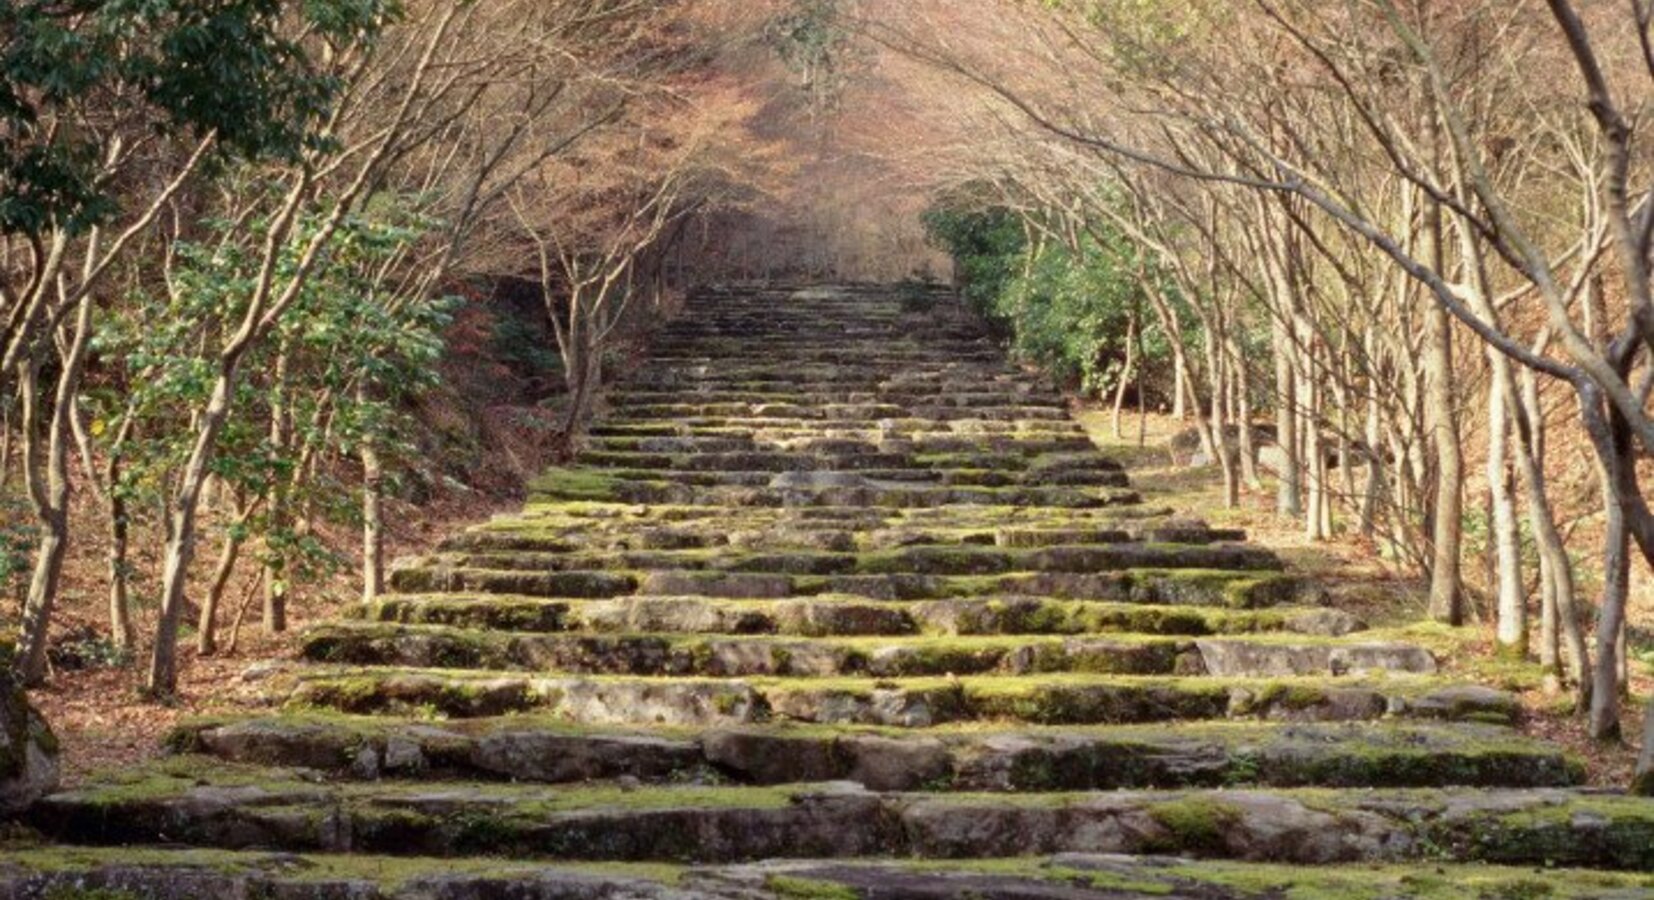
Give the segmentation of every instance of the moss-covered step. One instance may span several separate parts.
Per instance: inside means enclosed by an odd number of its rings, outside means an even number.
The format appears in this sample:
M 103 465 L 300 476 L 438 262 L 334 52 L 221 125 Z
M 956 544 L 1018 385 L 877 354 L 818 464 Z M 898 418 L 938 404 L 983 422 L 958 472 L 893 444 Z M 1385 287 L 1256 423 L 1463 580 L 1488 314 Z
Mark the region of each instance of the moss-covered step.
M 1554 787 L 1581 783 L 1583 764 L 1554 745 L 1522 737 L 1507 727 L 1475 724 L 1385 723 L 1302 724 L 1285 727 L 1264 723 L 999 729 L 979 727 L 937 728 L 921 734 L 892 729 L 750 726 L 701 731 L 678 728 L 624 729 L 579 727 L 557 719 L 527 716 L 434 723 L 420 719 L 303 715 L 188 722 L 173 731 L 168 746 L 233 762 L 309 768 L 347 779 L 399 778 L 568 783 L 629 778 L 656 785 L 691 781 L 760 784 L 853 781 L 875 790 L 1012 792 L 1255 785 L 1275 787 Z
M 601 571 L 577 571 L 491 570 L 420 566 L 397 567 L 390 573 L 389 584 L 394 591 L 409 593 L 479 592 L 548 597 L 603 598 L 632 594 L 639 588 L 640 580 L 633 574 Z
M 1426 676 L 1374 676 L 1338 680 L 1310 678 L 1277 679 L 1049 674 L 931 678 L 652 678 L 629 676 L 560 676 L 401 668 L 333 669 L 318 666 L 300 673 L 288 699 L 292 706 L 352 713 L 428 714 L 460 719 L 530 712 L 553 714 L 584 725 L 649 724 L 709 727 L 776 721 L 922 728 L 954 722 L 989 721 L 1041 724 L 1112 724 L 1229 719 L 1259 719 L 1291 722 L 1376 720 L 1389 717 L 1510 722 L 1520 710 L 1515 697 L 1505 692 Z
M 836 404 L 755 403 L 705 403 L 687 399 L 683 402 L 619 407 L 607 417 L 612 421 L 694 421 L 712 419 L 726 421 L 759 421 L 776 419 L 801 421 L 864 422 L 886 419 L 907 420 L 917 419 L 938 424 L 961 420 L 1035 422 L 1068 420 L 1068 411 L 1057 407 L 1030 405 L 1012 405 L 961 407 L 934 404 L 905 406 L 892 403 Z
M 524 632 L 672 633 L 687 634 L 767 634 L 804 637 L 907 635 L 1067 635 L 1128 633 L 1195 637 L 1234 634 L 1286 633 L 1337 637 L 1357 633 L 1366 627 L 1354 616 L 1333 608 L 1281 607 L 1251 610 L 1143 605 L 1027 597 L 957 599 L 911 602 L 869 600 L 831 595 L 808 598 L 733 600 L 698 597 L 626 597 L 603 600 L 552 599 L 488 594 L 389 595 L 352 611 L 352 620 L 419 625 L 442 625 Z
M 1412 860 L 1573 865 L 1644 872 L 1654 870 L 1654 806 L 1642 799 L 1552 789 L 1494 790 L 1213 790 L 997 795 L 880 793 L 841 783 L 812 787 L 630 787 L 315 782 L 301 771 L 237 766 L 219 760 L 177 757 L 49 797 L 34 809 L 29 821 L 49 837 L 78 843 L 152 845 L 182 841 L 200 847 L 430 856 L 490 855 L 522 859 L 731 862 L 770 858 L 900 856 L 939 859 L 971 859 L 1057 853 L 1160 853 L 1259 862 L 1315 864 Z
M 583 465 L 598 469 L 642 472 L 659 471 L 730 473 L 776 473 L 810 471 L 862 471 L 880 469 L 925 469 L 915 464 L 910 453 L 877 451 L 840 453 L 818 452 L 789 452 L 756 450 L 725 452 L 702 452 L 674 454 L 626 451 L 590 450 L 580 454 L 579 460 Z
M 1163 900 L 1167 897 L 1194 900 L 1510 900 L 1514 898 L 1550 898 L 1554 900 L 1632 900 L 1654 895 L 1654 878 L 1643 874 L 1572 869 L 1537 869 L 1531 866 L 1376 864 L 1313 867 L 1114 854 L 1063 854 L 1057 856 L 994 860 L 957 860 L 942 864 L 920 861 L 782 861 L 755 865 L 691 870 L 683 884 L 716 891 L 730 886 L 763 897 L 765 891 L 777 891 L 794 898 L 944 900 L 967 897 L 1031 900 Z
M 206 898 L 266 898 L 284 900 L 494 900 L 506 895 L 519 900 L 730 900 L 749 897 L 782 900 L 797 894 L 755 892 L 732 885 L 747 874 L 732 872 L 730 888 L 708 886 L 689 892 L 683 887 L 687 867 L 664 864 L 512 862 L 483 856 L 473 860 L 336 854 L 304 854 L 198 849 L 116 848 L 17 843 L 0 849 L 0 897 L 51 900 L 202 900 Z
M 799 385 L 745 386 L 726 384 L 701 384 L 690 390 L 656 385 L 623 382 L 605 395 L 616 406 L 648 405 L 679 402 L 735 403 L 856 404 L 887 402 L 908 403 L 918 400 L 934 404 L 937 400 L 934 391 L 924 386 L 889 384 L 867 389 L 839 386 L 817 388 Z M 986 390 L 966 388 L 945 397 L 946 401 L 958 407 L 1028 405 L 1062 408 L 1061 397 L 1011 389 Z
M 1133 570 L 1093 573 L 1049 572 L 970 576 L 955 576 L 902 573 L 875 575 L 798 575 L 781 573 L 690 570 L 635 572 L 623 571 L 549 571 L 541 569 L 492 569 L 431 565 L 422 560 L 395 567 L 389 580 L 394 592 L 415 594 L 476 593 L 598 600 L 634 594 L 652 597 L 700 597 L 749 600 L 842 595 L 885 601 L 1017 596 L 1181 606 L 1209 606 L 1243 609 L 1314 602 L 1321 596 L 1318 588 L 1297 577 L 1270 572 L 1192 569 L 1178 570 Z
M 868 575 L 891 574 L 947 575 L 995 575 L 1019 572 L 1085 574 L 1139 570 L 1218 570 L 1226 572 L 1273 572 L 1284 568 L 1277 554 L 1262 548 L 1237 544 L 1113 543 L 1014 549 L 968 545 L 922 545 L 855 552 L 804 550 L 755 552 L 726 548 L 656 549 L 568 552 L 506 551 L 438 553 L 423 561 L 426 565 L 456 568 L 539 571 L 690 571 L 772 573 L 799 575 Z M 401 568 L 418 567 L 417 561 Z
M 532 480 L 528 486 L 531 503 L 587 501 L 633 504 L 664 504 L 772 508 L 804 506 L 836 506 L 891 509 L 930 508 L 959 505 L 1038 507 L 1089 509 L 1142 503 L 1138 492 L 1116 487 L 1015 487 L 931 486 L 875 481 L 850 473 L 777 473 L 769 486 L 694 486 L 662 480 L 634 479 L 592 468 L 574 479 L 555 472 Z M 799 475 L 838 475 L 830 480 L 793 477 Z
M 1128 520 L 1090 527 L 998 528 L 940 523 L 908 524 L 903 518 L 875 514 L 863 520 L 838 523 L 816 522 L 784 514 L 741 519 L 709 515 L 703 518 L 665 522 L 644 518 L 601 526 L 588 520 L 551 524 L 530 519 L 504 519 L 444 539 L 438 550 L 445 553 L 498 553 L 507 552 L 567 554 L 605 550 L 703 550 L 731 547 L 741 550 L 887 550 L 915 547 L 997 546 L 1016 550 L 1108 544 L 1204 545 L 1245 541 L 1244 531 L 1212 528 L 1199 520 Z
M 1123 506 L 1085 509 L 971 505 L 905 509 L 811 505 L 767 508 L 763 507 L 719 508 L 702 505 L 640 505 L 616 502 L 568 501 L 552 503 L 529 502 L 518 514 L 497 518 L 474 529 L 521 535 L 552 534 L 559 537 L 598 534 L 622 540 L 633 530 L 660 528 L 698 531 L 715 524 L 726 530 L 755 531 L 773 528 L 803 529 L 824 521 L 863 529 L 904 529 L 920 533 L 954 530 L 990 535 L 998 528 L 1113 528 L 1152 527 L 1179 520 L 1171 507 L 1152 505 Z M 992 540 L 982 537 L 967 543 L 992 544 Z
M 302 638 L 301 655 L 310 661 L 365 666 L 399 666 L 585 674 L 820 677 L 849 676 L 893 677 L 1074 672 L 1132 675 L 1217 675 L 1229 677 L 1342 676 L 1380 672 L 1435 673 L 1438 664 L 1430 650 L 1404 642 L 1268 636 L 1189 639 L 1134 635 L 1057 637 L 1053 636 L 873 637 L 793 638 L 755 635 L 613 634 L 507 632 L 444 626 L 340 623 L 314 626 Z

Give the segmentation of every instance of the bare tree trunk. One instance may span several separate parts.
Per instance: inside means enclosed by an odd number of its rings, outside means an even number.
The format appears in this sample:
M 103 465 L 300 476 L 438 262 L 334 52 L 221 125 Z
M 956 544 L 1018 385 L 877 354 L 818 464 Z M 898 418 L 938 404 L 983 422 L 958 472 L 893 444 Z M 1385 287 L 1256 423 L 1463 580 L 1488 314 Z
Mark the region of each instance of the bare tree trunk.
M 1450 324 L 1447 311 L 1434 303 L 1427 313 L 1428 331 L 1426 360 L 1428 368 L 1427 383 L 1430 399 L 1426 405 L 1433 449 L 1437 462 L 1436 492 L 1432 522 L 1432 555 L 1428 611 L 1433 620 L 1456 626 L 1463 624 L 1464 615 L 1460 568 L 1463 504 L 1463 461 L 1454 406 L 1452 347 Z
M 1631 788 L 1633 794 L 1654 798 L 1654 697 L 1651 698 L 1645 713 L 1641 747 Z
M 239 557 L 243 544 L 243 539 L 237 528 L 231 528 L 226 535 L 220 557 L 214 571 L 205 599 L 201 607 L 197 639 L 198 654 L 204 657 L 213 655 L 217 650 L 217 619 L 223 596 Z
M 1232 509 L 1239 505 L 1239 480 L 1235 455 L 1228 428 L 1226 394 L 1227 373 L 1222 363 L 1222 351 L 1219 345 L 1220 336 L 1208 329 L 1207 340 L 1207 354 L 1211 377 L 1211 423 L 1217 460 L 1221 469 L 1225 507 Z
M 1385 447 L 1382 426 L 1381 401 L 1376 341 L 1370 326 L 1363 337 L 1364 356 L 1368 360 L 1367 389 L 1365 393 L 1366 413 L 1363 436 L 1366 446 L 1367 470 L 1360 513 L 1360 532 L 1369 539 L 1375 537 L 1378 530 L 1378 508 L 1384 487 Z
M 1605 516 L 1603 561 L 1604 579 L 1596 633 L 1596 652 L 1588 731 L 1596 740 L 1617 740 L 1621 733 L 1621 664 L 1630 574 L 1630 531 L 1623 501 L 1629 490 L 1634 489 L 1635 448 L 1627 421 L 1609 403 L 1605 414 L 1598 407 L 1601 401 L 1594 394 L 1585 396 L 1586 426 L 1599 455 Z
M 1500 371 L 1501 358 L 1495 358 L 1498 352 L 1489 350 L 1491 373 L 1488 397 L 1488 442 L 1486 472 L 1491 506 L 1490 527 L 1494 554 L 1494 581 L 1497 593 L 1496 642 L 1501 653 L 1520 659 L 1528 655 L 1528 626 L 1527 603 L 1522 572 L 1520 538 L 1508 463 L 1508 446 L 1512 398 L 1508 395 L 1506 373 Z
M 1592 680 L 1588 650 L 1576 605 L 1572 565 L 1546 493 L 1544 471 L 1540 462 L 1546 450 L 1543 411 L 1539 401 L 1536 376 L 1529 369 L 1523 372 L 1520 404 L 1511 406 L 1518 445 L 1515 453 L 1529 517 L 1545 575 L 1545 586 L 1551 592 L 1545 609 L 1553 616 L 1551 637 L 1541 647 L 1554 646 L 1558 629 L 1561 633 L 1575 685 L 1575 704 L 1582 713 L 1590 702 Z
M 1138 415 L 1137 444 L 1140 448 L 1146 446 L 1146 436 L 1148 416 L 1148 401 L 1145 389 L 1146 385 L 1143 379 L 1138 378 Z M 1135 336 L 1137 359 L 1146 360 L 1145 334 L 1146 329 L 1141 322 Z
M 24 684 L 37 685 L 45 681 L 50 626 L 69 536 L 69 487 L 68 478 L 70 427 L 74 397 L 79 387 L 87 349 L 90 343 L 95 304 L 89 292 L 79 303 L 73 331 L 63 352 L 46 440 L 45 459 L 41 459 L 35 429 L 40 417 L 38 406 L 38 360 L 29 357 L 20 364 L 24 404 L 23 431 L 26 482 L 41 530 L 34 569 L 24 607 L 22 633 L 16 663 Z
M 1278 309 L 1273 312 L 1273 335 L 1275 368 L 1276 444 L 1279 454 L 1276 512 L 1284 517 L 1297 518 L 1303 511 L 1298 450 L 1298 399 L 1292 361 L 1295 350 L 1290 329 L 1290 310 Z
M 1122 428 L 1122 412 L 1127 390 L 1131 383 L 1136 362 L 1138 314 L 1134 309 L 1129 320 L 1126 341 L 1126 357 L 1120 373 L 1113 404 L 1112 425 L 1113 437 L 1118 441 L 1124 439 Z
M 287 607 L 288 595 L 287 560 L 279 548 L 285 543 L 280 541 L 279 532 L 286 527 L 290 514 L 286 501 L 286 479 L 276 475 L 270 484 L 267 510 L 268 532 L 278 537 L 277 547 L 271 547 L 266 540 L 263 616 L 263 626 L 267 633 L 278 634 L 287 631 Z M 269 438 L 272 452 L 278 456 L 288 449 L 289 439 L 288 414 L 286 401 L 289 359 L 284 347 L 278 351 L 272 376 Z
M 1607 522 L 1604 539 L 1604 581 L 1597 633 L 1597 643 L 1588 732 L 1597 740 L 1617 740 L 1621 733 L 1620 655 L 1623 648 L 1624 610 L 1629 588 L 1629 535 L 1625 516 L 1615 491 L 1606 505 Z
M 196 547 L 199 506 L 202 492 L 209 476 L 209 466 L 217 437 L 229 415 L 240 356 L 239 352 L 222 358 L 212 393 L 198 420 L 193 447 L 167 509 L 168 537 L 163 558 L 163 575 L 160 612 L 144 691 L 154 699 L 167 699 L 177 691 L 177 642 L 180 619 L 185 605 L 188 573 Z
M 1147 276 L 1139 274 L 1139 282 L 1148 294 L 1159 322 L 1168 339 L 1179 373 L 1175 388 L 1181 398 L 1186 387 L 1191 390 L 1189 374 L 1192 369 L 1188 360 L 1187 343 L 1177 311 Z M 1210 459 L 1216 460 L 1219 450 L 1199 400 L 1196 396 L 1193 403 L 1187 406 L 1178 417 L 1181 421 L 1192 413 L 1202 450 Z
M 1322 387 L 1316 378 L 1304 378 L 1301 386 L 1303 404 L 1303 451 L 1302 460 L 1306 493 L 1304 511 L 1304 536 L 1311 541 L 1323 541 L 1329 537 L 1325 529 L 1326 517 L 1324 507 L 1327 502 L 1326 473 L 1326 453 L 1319 424 L 1322 420 Z M 1313 372 L 1313 360 L 1306 360 L 1304 368 Z
M 385 574 L 382 510 L 383 467 L 375 439 L 370 435 L 363 439 L 360 449 L 360 455 L 363 468 L 363 601 L 370 603 L 374 601 L 383 593 Z M 366 387 L 358 387 L 358 400 L 365 400 Z
M 1556 581 L 1547 556 L 1541 552 L 1539 557 L 1540 627 L 1539 661 L 1544 673 L 1544 690 L 1553 693 L 1560 690 L 1562 670 Z
M 12 406 L 14 398 L 9 394 L 0 393 L 0 490 L 9 484 L 11 473 L 13 422 Z
M 121 474 L 117 457 L 112 455 L 106 469 L 110 487 L 109 496 L 108 536 L 109 610 L 112 643 L 119 649 L 130 649 L 136 645 L 136 628 L 133 621 L 130 597 L 129 526 L 127 501 L 120 483 Z
M 1186 421 L 1188 414 L 1188 405 L 1186 399 L 1188 395 L 1188 387 L 1187 366 L 1184 354 L 1176 344 L 1174 339 L 1174 392 L 1173 416 L 1178 422 Z
M 1235 375 L 1235 413 L 1234 418 L 1238 435 L 1240 460 L 1243 477 L 1248 489 L 1255 492 L 1261 489 L 1262 483 L 1257 464 L 1257 455 L 1252 424 L 1252 393 L 1250 367 L 1239 341 L 1235 336 L 1235 329 L 1231 329 L 1228 338 L 1228 348 L 1231 362 Z

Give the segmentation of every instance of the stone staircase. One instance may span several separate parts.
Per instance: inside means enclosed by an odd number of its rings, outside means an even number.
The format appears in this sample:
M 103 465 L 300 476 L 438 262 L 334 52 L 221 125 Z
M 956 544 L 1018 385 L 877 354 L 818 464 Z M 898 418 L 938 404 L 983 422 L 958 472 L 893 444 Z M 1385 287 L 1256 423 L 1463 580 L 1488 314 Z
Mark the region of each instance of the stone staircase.
M 266 717 L 194 723 L 175 734 L 170 757 L 47 798 L 32 823 L 59 845 L 16 853 L 0 867 L 0 897 L 134 896 L 486 898 L 617 897 L 1275 897 L 1292 884 L 1339 896 L 1654 896 L 1654 803 L 1580 788 L 1583 768 L 1559 749 L 1516 733 L 1517 699 L 1499 690 L 1445 680 L 1425 647 L 1374 639 L 1268 550 L 1141 500 L 1120 468 L 1096 450 L 1055 393 L 1017 369 L 947 300 L 866 287 L 710 293 L 657 340 L 650 365 L 616 391 L 578 464 L 540 478 L 523 513 L 475 528 L 394 571 L 392 596 L 304 636 L 304 665 L 271 683 L 281 711 Z M 1420 887 L 1446 879 L 1487 893 L 1429 894 Z M 1595 871 L 1535 875 L 1557 865 Z

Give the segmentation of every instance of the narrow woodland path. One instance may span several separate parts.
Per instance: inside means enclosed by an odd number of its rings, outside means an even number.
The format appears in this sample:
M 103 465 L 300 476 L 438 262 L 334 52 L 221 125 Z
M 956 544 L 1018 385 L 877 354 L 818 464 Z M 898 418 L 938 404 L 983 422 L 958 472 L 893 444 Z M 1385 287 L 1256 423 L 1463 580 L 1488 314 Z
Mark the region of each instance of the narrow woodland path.
M 503 898 L 602 897 L 1255 897 L 1292 883 L 1333 896 L 1568 896 L 1650 896 L 1654 888 L 1654 803 L 1577 789 L 1579 764 L 1507 727 L 1519 706 L 1503 691 L 1445 680 L 1425 647 L 1374 640 L 1266 549 L 1139 500 L 1119 467 L 1097 452 L 1056 395 L 1022 373 L 947 301 L 876 289 L 771 289 L 703 296 L 656 344 L 651 363 L 617 391 L 578 466 L 545 475 L 524 512 L 453 537 L 441 553 L 401 564 L 382 603 L 307 635 L 304 666 L 273 680 L 270 717 L 194 724 L 176 737 L 174 756 L 49 798 L 32 823 L 61 845 L 14 852 L 0 869 L 0 897 L 310 897 Z M 48 885 L 111 888 L 129 893 L 46 893 Z M 1544 874 L 1549 865 L 1598 870 Z

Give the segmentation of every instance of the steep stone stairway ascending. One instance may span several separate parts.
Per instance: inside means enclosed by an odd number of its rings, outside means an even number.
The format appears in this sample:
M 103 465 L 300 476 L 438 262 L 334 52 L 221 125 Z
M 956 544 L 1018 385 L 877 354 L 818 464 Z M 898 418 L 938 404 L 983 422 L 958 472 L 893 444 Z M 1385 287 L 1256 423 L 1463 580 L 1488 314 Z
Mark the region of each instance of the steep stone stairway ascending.
M 1579 763 L 1510 729 L 1517 702 L 1504 692 L 1443 680 L 1425 648 L 1373 640 L 1264 548 L 1140 501 L 1120 469 L 1095 450 L 1058 397 L 1017 369 L 961 314 L 874 289 L 755 290 L 704 296 L 655 343 L 651 364 L 615 392 L 578 465 L 543 477 L 525 511 L 454 537 L 439 553 L 400 565 L 390 595 L 354 619 L 311 630 L 279 715 L 186 727 L 171 758 L 48 799 L 33 818 L 49 836 L 81 846 L 145 846 L 59 866 L 96 882 L 180 897 L 176 872 L 289 896 L 525 897 L 644 896 L 991 897 L 1254 896 L 1281 884 L 1343 875 L 1111 857 L 1132 854 L 1291 864 L 1427 863 L 1446 878 L 1532 884 L 1522 871 L 1438 869 L 1450 863 L 1581 866 L 1622 872 L 1558 878 L 1557 888 L 1644 895 L 1654 863 L 1654 810 L 1647 801 L 1577 790 Z M 190 856 L 176 846 L 312 854 Z M 1349 883 L 1389 884 L 1377 869 Z

